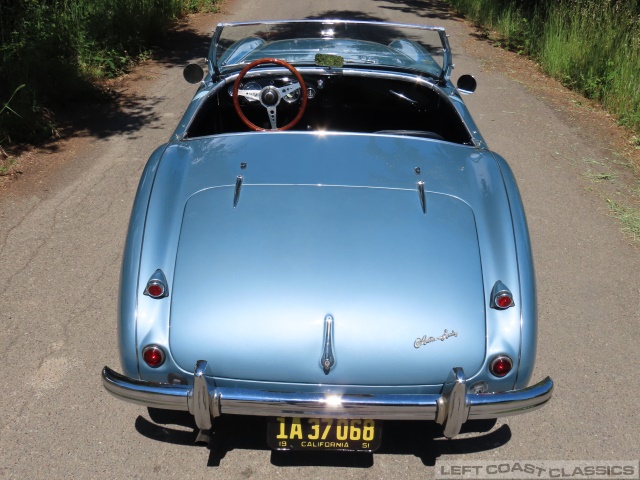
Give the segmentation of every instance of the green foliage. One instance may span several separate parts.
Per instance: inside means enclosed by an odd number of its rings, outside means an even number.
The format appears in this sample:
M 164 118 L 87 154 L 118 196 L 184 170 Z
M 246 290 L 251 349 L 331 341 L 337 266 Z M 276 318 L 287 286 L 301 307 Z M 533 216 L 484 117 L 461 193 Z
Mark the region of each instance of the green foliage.
M 612 215 L 621 221 L 623 230 L 631 236 L 635 240 L 640 239 L 640 209 L 632 207 L 607 199 L 608 204 Z
M 214 9 L 219 0 L 1 0 L 0 5 L 0 118 L 0 141 L 19 142 L 44 140 L 56 132 L 50 108 L 57 108 L 71 101 L 84 100 L 99 94 L 93 83 L 96 78 L 114 77 L 127 70 L 134 61 L 149 54 L 149 47 L 164 34 L 171 21 L 188 12 Z
M 488 30 L 497 31 L 500 37 L 492 40 L 517 52 L 531 55 L 539 61 L 545 70 L 571 88 L 581 92 L 586 96 L 601 102 L 603 106 L 618 115 L 621 123 L 640 132 L 640 90 L 638 82 L 640 78 L 640 3 L 636 0 L 447 0 L 458 10 Z
M 0 155 L 0 176 L 11 175 L 12 171 L 16 164 L 16 160 L 12 157 L 4 158 Z

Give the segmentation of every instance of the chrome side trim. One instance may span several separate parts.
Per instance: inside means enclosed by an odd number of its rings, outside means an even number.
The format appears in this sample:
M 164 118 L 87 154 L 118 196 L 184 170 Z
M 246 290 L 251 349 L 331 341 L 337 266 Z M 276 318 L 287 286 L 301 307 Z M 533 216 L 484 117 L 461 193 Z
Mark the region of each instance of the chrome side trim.
M 431 394 L 379 394 L 365 395 L 277 392 L 211 386 L 202 375 L 207 388 L 211 414 L 215 417 L 215 413 L 264 416 L 281 416 L 394 420 L 434 420 L 444 424 L 445 435 L 453 437 L 460 431 L 460 427 L 466 420 L 489 419 L 526 413 L 542 407 L 552 398 L 553 382 L 549 377 L 534 385 L 521 390 L 489 394 L 466 394 L 463 369 L 454 369 L 455 381 L 450 390 L 443 395 Z M 142 381 L 122 376 L 106 366 L 102 372 L 102 384 L 108 392 L 120 399 L 140 405 L 166 409 L 191 411 L 188 399 L 196 389 L 202 392 L 202 385 L 195 387 Z
M 410 98 L 401 93 L 397 92 L 393 90 L 389 90 L 389 94 L 390 93 L 403 100 L 409 102 L 412 106 L 416 107 L 419 105 L 417 101 L 413 100 Z
M 426 215 L 426 199 L 425 194 L 424 181 L 420 180 L 417 184 L 418 191 L 422 210 L 424 215 L 425 213 Z
M 236 208 L 238 203 L 241 189 L 243 181 L 243 176 L 239 175 L 236 177 L 235 192 L 234 190 L 233 208 Z

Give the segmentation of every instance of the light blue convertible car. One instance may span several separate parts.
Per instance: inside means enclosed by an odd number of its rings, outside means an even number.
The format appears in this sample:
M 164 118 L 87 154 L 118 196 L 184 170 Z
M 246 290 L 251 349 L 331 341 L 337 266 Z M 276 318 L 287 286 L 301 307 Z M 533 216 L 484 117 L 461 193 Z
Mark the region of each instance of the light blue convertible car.
M 536 354 L 537 316 L 534 272 L 524 211 L 513 174 L 504 159 L 488 149 L 459 94 L 475 90 L 475 79 L 465 74 L 454 88 L 451 82 L 452 58 L 446 35 L 442 28 L 344 20 L 308 20 L 219 24 L 208 57 L 208 74 L 196 65 L 185 68 L 185 77 L 201 85 L 171 138 L 153 153 L 142 176 L 133 209 L 125 248 L 120 289 L 118 335 L 123 375 L 105 366 L 101 376 L 106 389 L 120 399 L 153 408 L 190 411 L 202 436 L 212 429 L 219 415 L 266 416 L 267 443 L 273 448 L 374 451 L 380 444 L 383 420 L 432 420 L 441 425 L 444 437 L 456 437 L 464 422 L 527 413 L 550 401 L 553 385 L 549 377 L 529 387 Z

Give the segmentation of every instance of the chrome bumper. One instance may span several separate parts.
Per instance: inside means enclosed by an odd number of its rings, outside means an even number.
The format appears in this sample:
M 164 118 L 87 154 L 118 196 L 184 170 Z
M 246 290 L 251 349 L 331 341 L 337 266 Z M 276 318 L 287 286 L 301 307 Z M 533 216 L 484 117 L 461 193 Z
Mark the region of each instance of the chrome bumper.
M 102 381 L 106 390 L 119 399 L 140 405 L 162 409 L 189 411 L 194 416 L 196 424 L 202 431 L 212 428 L 212 419 L 223 414 L 299 417 L 342 418 L 393 420 L 432 420 L 442 425 L 445 437 L 452 438 L 458 434 L 463 423 L 469 420 L 488 419 L 521 414 L 540 408 L 549 401 L 552 395 L 553 383 L 550 376 L 536 384 L 521 390 L 487 394 L 470 394 L 466 392 L 466 380 L 462 368 L 454 368 L 455 381 L 447 386 L 442 395 L 432 394 L 332 395 L 317 393 L 303 393 L 275 392 L 210 386 L 204 377 L 207 361 L 200 361 L 196 364 L 194 386 L 166 384 L 137 380 L 122 375 L 105 366 L 102 372 Z

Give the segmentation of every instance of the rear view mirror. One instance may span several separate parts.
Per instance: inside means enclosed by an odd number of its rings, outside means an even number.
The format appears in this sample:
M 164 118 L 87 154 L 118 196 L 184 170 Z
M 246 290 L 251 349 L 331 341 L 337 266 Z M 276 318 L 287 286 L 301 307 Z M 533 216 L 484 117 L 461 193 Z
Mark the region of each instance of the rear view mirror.
M 183 75 L 186 81 L 192 84 L 196 84 L 202 81 L 204 77 L 204 70 L 200 65 L 196 64 L 188 64 L 183 71 Z
M 477 88 L 477 83 L 475 79 L 472 75 L 466 74 L 461 76 L 460 76 L 457 82 L 457 88 L 460 93 L 466 95 L 472 94 Z

